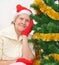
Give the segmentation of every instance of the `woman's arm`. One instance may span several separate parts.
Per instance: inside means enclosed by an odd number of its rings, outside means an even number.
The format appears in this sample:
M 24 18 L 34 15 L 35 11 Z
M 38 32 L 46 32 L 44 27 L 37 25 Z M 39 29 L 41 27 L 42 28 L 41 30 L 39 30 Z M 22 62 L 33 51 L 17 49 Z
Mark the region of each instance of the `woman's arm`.
M 15 63 L 15 60 L 0 60 L 0 65 L 8 65 L 12 63 Z
M 29 46 L 28 40 L 27 36 L 23 35 L 22 46 L 22 57 L 28 59 L 29 60 L 34 59 L 34 54 L 32 52 L 31 48 Z

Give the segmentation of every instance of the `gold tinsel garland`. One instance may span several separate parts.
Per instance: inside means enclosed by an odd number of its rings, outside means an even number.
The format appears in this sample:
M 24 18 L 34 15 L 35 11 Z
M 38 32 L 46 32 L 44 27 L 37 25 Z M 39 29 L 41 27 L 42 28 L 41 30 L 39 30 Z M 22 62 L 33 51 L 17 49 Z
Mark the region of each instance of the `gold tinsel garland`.
M 43 0 L 34 0 L 34 4 L 39 6 L 40 10 L 44 13 L 46 14 L 51 18 L 55 20 L 59 20 L 59 12 L 57 12 L 53 9 L 45 4 Z
M 54 54 L 50 54 L 44 57 L 46 60 L 49 60 L 50 55 L 51 56 L 55 59 L 54 60 L 59 62 L 59 54 L 58 54 L 52 53 Z M 35 60 L 33 64 L 34 65 L 40 65 L 41 63 L 39 60 Z
M 36 59 L 36 61 L 35 59 L 33 65 L 40 65 L 41 64 L 40 60 Z
M 44 57 L 45 59 L 49 60 L 49 57 L 52 56 L 53 57 L 55 61 L 59 61 L 59 54 L 58 54 L 52 53 L 54 54 L 50 54 Z
M 32 38 L 35 39 L 42 39 L 44 41 L 50 41 L 54 40 L 55 41 L 59 41 L 59 33 L 46 33 L 48 34 L 40 33 L 37 33 L 33 34 Z

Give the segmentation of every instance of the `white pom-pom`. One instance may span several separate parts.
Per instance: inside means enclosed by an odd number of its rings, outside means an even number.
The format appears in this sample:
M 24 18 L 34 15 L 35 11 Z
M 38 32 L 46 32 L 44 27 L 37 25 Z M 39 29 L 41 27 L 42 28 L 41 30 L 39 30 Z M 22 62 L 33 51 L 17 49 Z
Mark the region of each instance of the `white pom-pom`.
M 15 63 L 9 64 L 12 65 L 27 65 L 21 62 L 17 62 Z

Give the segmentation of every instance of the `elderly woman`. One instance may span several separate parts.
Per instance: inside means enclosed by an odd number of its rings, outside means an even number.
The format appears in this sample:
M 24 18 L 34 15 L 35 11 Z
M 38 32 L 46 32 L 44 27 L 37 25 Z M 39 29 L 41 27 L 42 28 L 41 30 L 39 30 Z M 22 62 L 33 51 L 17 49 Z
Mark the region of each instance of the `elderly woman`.
M 31 10 L 27 9 L 26 7 L 22 6 L 19 4 L 16 6 L 16 15 L 11 25 L 12 26 L 10 26 L 5 29 L 1 31 L 0 32 L 0 65 L 10 65 L 8 64 L 15 65 L 23 65 L 21 64 L 27 65 L 31 65 L 33 62 L 34 57 L 35 53 L 33 48 L 33 44 L 28 42 L 28 39 L 30 35 L 28 34 L 30 33 L 32 29 L 33 23 L 32 19 L 30 18 L 31 12 L 32 14 Z

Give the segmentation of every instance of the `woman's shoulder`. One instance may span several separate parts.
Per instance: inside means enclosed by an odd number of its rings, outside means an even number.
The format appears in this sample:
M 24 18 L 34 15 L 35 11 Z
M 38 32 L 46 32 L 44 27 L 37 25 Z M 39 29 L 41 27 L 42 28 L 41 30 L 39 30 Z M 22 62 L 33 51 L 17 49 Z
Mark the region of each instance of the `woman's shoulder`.
M 2 35 L 10 31 L 11 28 L 12 30 L 12 25 L 9 26 L 1 30 L 0 31 L 0 35 Z

